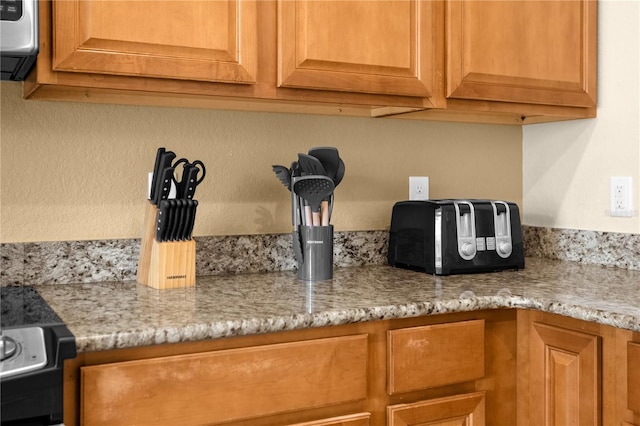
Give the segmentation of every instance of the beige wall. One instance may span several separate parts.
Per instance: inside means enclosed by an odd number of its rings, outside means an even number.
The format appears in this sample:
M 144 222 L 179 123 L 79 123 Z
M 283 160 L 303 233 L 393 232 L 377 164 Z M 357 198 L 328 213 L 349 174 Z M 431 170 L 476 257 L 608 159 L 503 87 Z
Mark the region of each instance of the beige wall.
M 1 86 L 1 219 L 0 238 L 2 242 L 55 241 L 97 239 L 140 238 L 142 232 L 147 174 L 153 167 L 156 149 L 164 146 L 192 160 L 201 159 L 207 166 L 207 176 L 195 195 L 200 203 L 195 235 L 234 235 L 290 232 L 290 197 L 271 170 L 271 164 L 289 165 L 296 156 L 314 146 L 329 145 L 338 147 L 346 165 L 346 177 L 335 193 L 334 224 L 337 230 L 379 230 L 388 228 L 393 203 L 408 198 L 408 176 L 413 175 L 430 175 L 432 198 L 465 197 L 507 199 L 522 204 L 522 132 L 520 127 L 404 121 L 398 120 L 263 113 L 33 101 L 21 100 L 21 83 L 3 82 Z
M 630 233 L 640 233 L 640 28 L 640 2 L 603 0 L 599 4 L 598 111 L 597 119 L 525 126 L 523 134 L 523 171 L 524 223 L 531 225 Z M 629 176 L 633 177 L 634 211 L 632 218 L 610 217 L 609 180 L 610 176 Z

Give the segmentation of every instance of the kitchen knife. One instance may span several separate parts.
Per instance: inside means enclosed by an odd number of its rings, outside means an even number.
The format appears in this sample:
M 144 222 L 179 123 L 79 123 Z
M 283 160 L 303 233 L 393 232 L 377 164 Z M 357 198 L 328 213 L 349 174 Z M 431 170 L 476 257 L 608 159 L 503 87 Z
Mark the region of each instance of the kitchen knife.
M 169 203 L 169 222 L 167 232 L 165 235 L 165 241 L 175 241 L 175 231 L 177 227 L 178 214 L 177 203 L 177 199 L 170 199 L 166 201 L 170 202 Z
M 198 201 L 196 200 L 187 200 L 190 204 L 190 212 L 188 222 L 185 233 L 187 241 L 192 239 L 192 233 L 194 228 L 196 215 L 197 205 L 198 207 Z
M 177 212 L 176 226 L 175 230 L 173 234 L 173 240 L 179 241 L 184 239 L 184 234 L 186 219 L 186 206 L 187 200 L 183 199 L 176 199 L 176 214 Z
M 162 156 L 166 151 L 164 147 L 160 147 L 162 148 L 158 148 L 153 170 L 152 181 L 150 191 L 150 199 L 153 200 L 155 199 L 155 190 L 158 178 L 161 171 L 160 167 L 161 165 Z
M 170 179 L 173 180 L 173 172 L 174 170 L 171 166 L 173 160 L 176 156 L 175 152 L 170 151 L 166 151 L 161 155 L 159 172 L 156 179 L 152 178 L 152 182 L 155 180 L 155 186 L 152 190 L 153 196 L 152 200 L 157 206 L 162 197 L 162 192 L 165 184 L 168 183 L 165 200 L 168 196 L 169 192 L 171 188 L 171 181 L 165 182 L 165 172 L 167 168 L 171 168 L 171 175 Z
M 156 241 L 160 242 L 164 241 L 164 237 L 166 233 L 168 225 L 169 219 L 169 204 L 168 200 L 162 200 L 159 204 L 158 209 L 156 231 Z
M 166 200 L 168 198 L 172 183 L 174 180 L 173 173 L 174 175 L 174 167 L 166 167 L 161 174 L 158 180 L 156 189 L 155 196 L 154 204 L 158 205 L 162 200 Z

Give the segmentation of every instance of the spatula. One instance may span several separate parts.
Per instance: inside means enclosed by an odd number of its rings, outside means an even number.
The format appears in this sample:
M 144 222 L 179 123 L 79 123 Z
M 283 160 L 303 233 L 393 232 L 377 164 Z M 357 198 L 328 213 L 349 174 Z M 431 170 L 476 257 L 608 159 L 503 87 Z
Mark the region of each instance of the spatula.
M 293 192 L 304 199 L 310 204 L 312 212 L 312 221 L 314 226 L 319 226 L 321 223 L 320 210 L 323 199 L 331 195 L 335 186 L 332 179 L 326 176 L 316 175 L 312 175 L 310 176 L 303 176 L 297 179 L 293 185 Z

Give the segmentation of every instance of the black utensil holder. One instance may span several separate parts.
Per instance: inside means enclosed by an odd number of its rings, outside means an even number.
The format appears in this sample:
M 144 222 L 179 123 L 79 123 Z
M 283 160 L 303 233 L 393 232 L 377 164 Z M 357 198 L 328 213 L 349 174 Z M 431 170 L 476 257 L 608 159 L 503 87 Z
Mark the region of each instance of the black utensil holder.
M 294 249 L 298 266 L 297 274 L 297 278 L 306 281 L 319 281 L 331 279 L 333 276 L 333 226 L 306 226 L 300 225 L 293 234 L 293 239 Z

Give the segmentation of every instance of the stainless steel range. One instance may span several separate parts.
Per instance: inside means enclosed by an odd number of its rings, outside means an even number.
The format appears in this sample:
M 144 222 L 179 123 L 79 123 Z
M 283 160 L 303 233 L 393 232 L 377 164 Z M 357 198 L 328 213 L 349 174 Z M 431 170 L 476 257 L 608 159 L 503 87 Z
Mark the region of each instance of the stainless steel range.
M 3 426 L 16 425 L 49 425 L 63 423 L 63 371 L 64 360 L 76 357 L 75 338 L 56 314 L 33 287 L 1 287 L 0 292 L 1 318 L 0 331 L 0 392 L 2 396 L 0 418 Z

